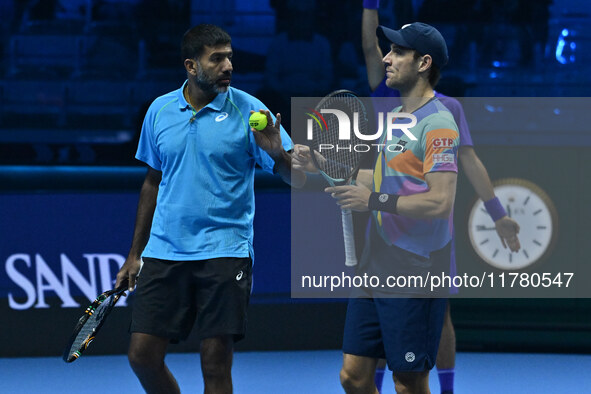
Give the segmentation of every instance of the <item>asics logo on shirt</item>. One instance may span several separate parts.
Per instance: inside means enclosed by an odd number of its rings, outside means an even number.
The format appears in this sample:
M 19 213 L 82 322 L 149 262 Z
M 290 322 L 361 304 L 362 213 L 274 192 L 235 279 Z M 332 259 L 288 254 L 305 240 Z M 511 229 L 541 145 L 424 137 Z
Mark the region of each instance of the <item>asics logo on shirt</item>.
M 415 360 L 415 354 L 412 352 L 407 352 L 405 355 L 405 360 L 410 363 L 414 362 Z
M 239 281 L 242 279 L 243 275 L 243 271 L 240 271 L 236 276 L 236 280 Z
M 220 122 L 224 120 L 228 117 L 228 113 L 224 112 L 222 113 L 215 118 L 216 123 L 217 122 Z

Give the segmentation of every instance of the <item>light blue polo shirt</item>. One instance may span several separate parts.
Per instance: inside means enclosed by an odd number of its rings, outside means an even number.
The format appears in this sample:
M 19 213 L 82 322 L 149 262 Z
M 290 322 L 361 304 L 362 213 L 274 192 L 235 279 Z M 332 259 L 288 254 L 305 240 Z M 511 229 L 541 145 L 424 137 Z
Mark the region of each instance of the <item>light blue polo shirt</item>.
M 249 110 L 268 109 L 260 100 L 240 90 L 230 87 L 226 93 L 218 94 L 214 100 L 198 112 L 189 105 L 182 94 L 186 81 L 181 88 L 158 98 L 150 105 L 144 120 L 136 157 L 162 174 L 149 240 L 142 256 L 171 260 L 200 260 L 221 257 L 244 257 L 253 256 L 253 221 L 255 209 L 254 192 L 255 162 L 268 172 L 273 172 L 274 161 L 269 155 L 257 146 L 248 124 Z M 281 138 L 285 150 L 291 150 L 293 145 L 285 130 L 281 126 Z

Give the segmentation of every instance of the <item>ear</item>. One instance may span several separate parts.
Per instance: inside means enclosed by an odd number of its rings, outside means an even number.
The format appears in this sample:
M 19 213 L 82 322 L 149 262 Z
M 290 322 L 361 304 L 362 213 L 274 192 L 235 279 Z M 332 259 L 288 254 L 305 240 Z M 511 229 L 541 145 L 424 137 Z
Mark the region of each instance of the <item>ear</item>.
M 188 73 L 192 75 L 197 75 L 198 73 L 198 71 L 197 60 L 193 59 L 185 59 L 184 61 L 184 65 L 187 72 Z
M 426 55 L 424 55 L 420 58 L 419 67 L 418 71 L 421 72 L 427 71 L 432 65 L 432 57 L 428 54 Z

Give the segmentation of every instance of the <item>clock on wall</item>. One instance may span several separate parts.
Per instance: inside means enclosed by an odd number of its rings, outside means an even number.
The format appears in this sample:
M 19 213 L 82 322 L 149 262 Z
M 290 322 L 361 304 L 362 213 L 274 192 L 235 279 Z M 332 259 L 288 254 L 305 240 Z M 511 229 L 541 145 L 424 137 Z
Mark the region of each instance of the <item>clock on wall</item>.
M 469 215 L 468 226 L 468 232 L 472 247 L 485 262 L 494 267 L 505 270 L 516 270 L 526 268 L 548 256 L 552 249 L 557 237 L 558 225 L 558 217 L 556 209 L 551 199 L 540 187 L 529 181 L 515 178 L 508 178 L 493 182 L 494 191 L 509 216 L 515 220 L 520 226 L 519 237 L 521 248 L 518 252 L 511 252 L 508 248 L 504 248 L 496 231 L 494 223 L 485 208 L 482 200 L 478 199 L 473 205 Z

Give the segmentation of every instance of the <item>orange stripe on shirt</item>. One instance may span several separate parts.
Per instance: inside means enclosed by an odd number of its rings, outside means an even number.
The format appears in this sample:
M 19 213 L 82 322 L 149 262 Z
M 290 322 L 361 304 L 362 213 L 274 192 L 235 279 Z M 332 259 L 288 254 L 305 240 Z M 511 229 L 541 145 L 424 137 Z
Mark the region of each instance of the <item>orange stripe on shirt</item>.
M 423 162 L 418 158 L 414 154 L 411 150 L 408 150 L 403 153 L 399 153 L 392 159 L 387 163 L 388 166 L 398 172 L 406 174 L 422 180 L 424 180 L 423 169 Z

